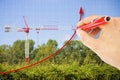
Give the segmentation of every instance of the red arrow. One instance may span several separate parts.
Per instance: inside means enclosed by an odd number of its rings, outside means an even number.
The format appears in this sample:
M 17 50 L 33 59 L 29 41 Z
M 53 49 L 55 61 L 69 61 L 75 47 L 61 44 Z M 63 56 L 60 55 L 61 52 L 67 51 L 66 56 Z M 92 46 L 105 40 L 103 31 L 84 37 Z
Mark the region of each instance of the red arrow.
M 83 11 L 82 7 L 80 7 L 79 14 L 80 14 L 80 18 L 79 21 L 82 19 Z

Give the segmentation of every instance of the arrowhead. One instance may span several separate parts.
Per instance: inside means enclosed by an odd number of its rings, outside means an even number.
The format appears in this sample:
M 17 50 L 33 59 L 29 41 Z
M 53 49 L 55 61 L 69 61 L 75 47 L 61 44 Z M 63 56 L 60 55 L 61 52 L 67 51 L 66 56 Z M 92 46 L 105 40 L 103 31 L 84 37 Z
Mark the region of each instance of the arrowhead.
M 81 6 L 80 9 L 79 14 L 83 14 L 83 10 Z

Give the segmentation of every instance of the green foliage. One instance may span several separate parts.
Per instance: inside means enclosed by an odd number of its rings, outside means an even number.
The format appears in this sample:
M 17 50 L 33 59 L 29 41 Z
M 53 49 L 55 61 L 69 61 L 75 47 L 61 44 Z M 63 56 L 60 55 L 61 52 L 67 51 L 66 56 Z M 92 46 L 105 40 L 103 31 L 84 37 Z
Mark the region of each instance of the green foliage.
M 8 49 L 12 48 L 8 45 L 1 45 L 0 48 L 0 63 L 6 62 L 7 61 L 9 56 L 11 56 L 9 54 L 10 50 Z
M 27 69 L 13 73 L 6 74 L 2 75 L 1 73 L 0 78 L 0 80 L 120 80 L 120 71 L 115 68 L 110 66 L 106 64 L 92 51 L 88 48 L 83 45 L 80 41 L 74 40 L 73 40 L 57 55 L 53 58 L 43 63 Z M 2 72 L 6 71 L 20 68 L 28 64 L 24 63 L 24 51 L 25 45 L 24 47 L 25 41 L 23 40 L 18 40 L 14 42 L 12 46 L 6 45 L 1 45 L 0 48 L 0 72 Z M 58 49 L 58 44 L 55 40 L 51 40 L 51 38 L 45 45 L 45 43 L 34 49 L 34 41 L 30 40 L 29 39 L 30 47 L 30 56 L 31 60 L 30 63 L 32 63 L 38 61 L 54 52 Z
M 24 57 L 25 53 L 24 55 L 25 49 L 25 41 L 23 40 L 18 40 L 14 42 L 12 46 L 5 45 L 1 45 L 0 48 L 0 63 L 8 62 L 8 64 L 13 65 L 14 64 L 18 64 L 19 62 L 23 62 L 24 61 Z M 30 46 L 30 52 L 33 50 L 34 46 L 34 41 L 33 40 L 29 40 Z
M 89 65 L 84 65 L 80 67 L 79 65 L 73 64 L 72 65 L 70 64 L 56 65 L 58 64 L 49 64 L 48 66 L 40 65 L 26 69 L 15 73 L 11 73 L 6 75 L 0 75 L 0 79 L 8 79 L 9 77 L 9 80 L 11 79 L 11 80 L 15 79 L 16 80 L 27 80 L 25 79 L 30 80 L 119 80 L 120 78 L 120 71 L 119 71 L 116 69 L 108 65 L 105 65 L 102 67 L 98 65 L 88 64 Z

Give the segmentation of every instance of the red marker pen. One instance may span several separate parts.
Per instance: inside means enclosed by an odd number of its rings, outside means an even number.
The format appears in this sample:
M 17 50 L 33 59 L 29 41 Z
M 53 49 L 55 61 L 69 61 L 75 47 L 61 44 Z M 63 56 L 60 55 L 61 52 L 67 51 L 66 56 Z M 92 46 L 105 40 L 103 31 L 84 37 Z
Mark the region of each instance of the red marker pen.
M 110 19 L 110 17 L 102 17 L 92 22 L 91 23 L 80 27 L 81 30 L 87 31 L 91 29 L 93 29 L 99 26 L 100 25 L 107 23 Z M 78 26 L 78 28 L 79 28 L 79 27 Z

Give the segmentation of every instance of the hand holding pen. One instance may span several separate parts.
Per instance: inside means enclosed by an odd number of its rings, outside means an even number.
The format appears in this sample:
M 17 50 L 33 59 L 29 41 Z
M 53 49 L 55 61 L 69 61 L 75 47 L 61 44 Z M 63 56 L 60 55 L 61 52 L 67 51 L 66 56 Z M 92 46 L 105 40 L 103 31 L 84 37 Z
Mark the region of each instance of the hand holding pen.
M 79 27 L 78 25 L 77 29 L 81 29 L 82 30 L 87 31 L 91 29 L 93 29 L 103 24 L 106 24 L 110 19 L 110 17 L 99 17 L 101 18 L 97 19 L 94 20 L 90 23 L 86 25 L 82 26 Z
M 95 52 L 102 60 L 111 65 L 119 69 L 120 69 L 120 48 L 119 50 L 120 46 L 120 18 L 112 17 L 101 17 L 93 15 L 93 16 L 88 17 L 84 19 L 77 24 L 78 27 L 76 31 L 77 31 L 77 34 L 83 44 L 85 45 Z M 93 36 L 98 34 L 99 30 L 100 32 L 101 30 L 99 38 L 95 39 Z M 92 30 L 92 32 L 90 33 L 87 31 Z M 91 20 L 94 20 L 92 23 Z

